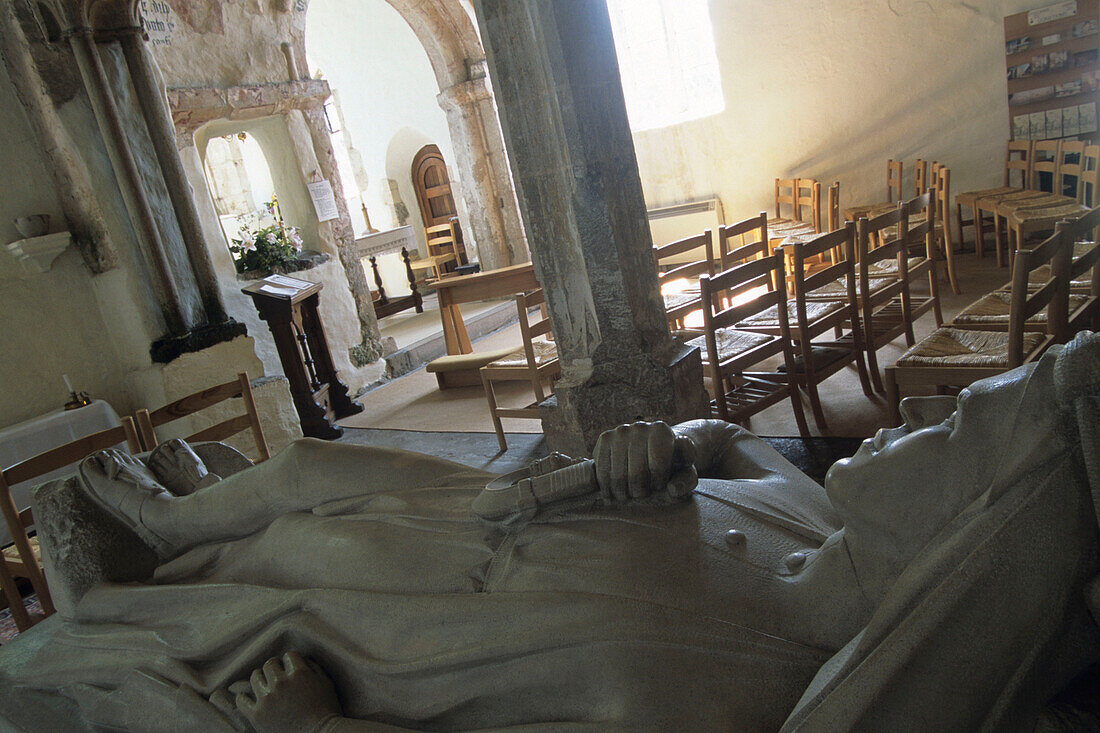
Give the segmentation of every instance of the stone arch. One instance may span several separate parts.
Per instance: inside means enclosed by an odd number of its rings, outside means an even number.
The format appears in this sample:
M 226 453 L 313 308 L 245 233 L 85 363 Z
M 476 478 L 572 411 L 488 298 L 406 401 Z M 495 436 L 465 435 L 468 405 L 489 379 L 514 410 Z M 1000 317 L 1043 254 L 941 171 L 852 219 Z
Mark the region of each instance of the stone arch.
M 483 267 L 490 269 L 526 261 L 529 257 L 495 104 L 487 80 L 485 54 L 474 22 L 460 0 L 385 0 L 403 17 L 423 46 L 439 86 L 438 102 L 445 111 L 455 153 L 461 195 L 466 204 L 472 238 L 476 244 Z

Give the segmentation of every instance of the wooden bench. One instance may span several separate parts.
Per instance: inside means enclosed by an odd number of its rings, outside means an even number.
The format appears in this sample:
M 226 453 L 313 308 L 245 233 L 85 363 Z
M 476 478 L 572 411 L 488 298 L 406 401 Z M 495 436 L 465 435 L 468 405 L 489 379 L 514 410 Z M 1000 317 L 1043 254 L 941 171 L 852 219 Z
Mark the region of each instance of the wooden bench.
M 426 371 L 435 374 L 440 390 L 457 387 L 481 385 L 480 368 L 515 352 L 520 351 L 522 347 L 514 346 L 508 348 L 479 352 L 443 356 L 436 359 L 427 364 Z

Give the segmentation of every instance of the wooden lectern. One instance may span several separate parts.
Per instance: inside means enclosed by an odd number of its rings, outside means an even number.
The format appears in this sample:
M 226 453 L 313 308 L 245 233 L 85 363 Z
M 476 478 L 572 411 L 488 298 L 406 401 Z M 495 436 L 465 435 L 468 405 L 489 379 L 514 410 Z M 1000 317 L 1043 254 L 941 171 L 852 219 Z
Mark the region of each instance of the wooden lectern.
M 365 408 L 349 398 L 347 386 L 338 380 L 317 308 L 322 285 L 280 275 L 273 275 L 241 289 L 252 298 L 262 320 L 266 321 L 273 336 L 305 436 L 332 440 L 342 435 L 343 429 L 333 424 L 333 420 L 361 412 Z

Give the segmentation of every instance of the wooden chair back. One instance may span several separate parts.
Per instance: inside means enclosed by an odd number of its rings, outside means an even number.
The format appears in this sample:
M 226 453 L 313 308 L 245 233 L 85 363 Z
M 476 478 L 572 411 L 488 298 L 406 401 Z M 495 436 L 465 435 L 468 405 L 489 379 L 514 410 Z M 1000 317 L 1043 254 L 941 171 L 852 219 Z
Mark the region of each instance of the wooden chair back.
M 929 186 L 928 173 L 928 166 L 925 160 L 917 158 L 914 163 L 915 168 L 914 175 L 914 195 L 918 196 L 926 192 Z M 933 162 L 933 166 L 937 165 Z
M 789 218 L 793 220 L 797 219 L 796 194 L 798 183 L 798 179 L 794 178 L 790 179 L 784 179 L 776 178 L 774 198 L 775 202 L 775 218 Z M 783 207 L 787 207 L 790 213 L 789 217 L 785 217 L 783 213 Z
M 1078 218 L 1060 224 L 1074 243 L 1074 251 L 1070 268 L 1070 282 L 1083 280 L 1089 274 L 1088 295 L 1100 298 L 1100 206 L 1097 206 Z
M 431 226 L 425 228 L 425 235 L 429 258 L 432 262 L 436 277 L 445 277 L 452 274 L 460 263 L 460 253 L 459 236 L 456 230 L 456 221 L 452 220 L 445 223 Z
M 1013 179 L 1015 173 L 1019 172 L 1019 188 L 1025 188 L 1030 180 L 1030 166 L 1032 158 L 1033 140 L 1009 140 L 1006 149 L 1004 171 L 1004 186 L 1014 186 Z
M 857 307 L 856 262 L 856 223 L 847 221 L 841 228 L 804 242 L 795 242 L 785 247 L 793 263 L 794 281 L 793 293 L 796 303 L 796 323 L 804 333 L 808 325 L 808 307 L 807 294 L 841 280 L 845 282 L 847 289 L 845 308 L 849 309 L 849 320 L 853 319 L 854 331 L 859 331 L 859 316 Z M 810 264 L 821 259 L 822 254 L 840 252 L 843 256 L 837 258 L 829 265 L 821 269 L 813 270 Z
M 1062 144 L 1061 140 L 1042 140 L 1033 141 L 1027 188 L 1034 190 L 1054 191 L 1060 163 L 1060 152 Z M 1050 174 L 1051 189 L 1043 188 L 1043 174 Z
M 653 248 L 658 276 L 658 282 L 664 296 L 663 289 L 667 284 L 680 279 L 696 281 L 702 274 L 714 274 L 713 235 L 709 229 L 703 233 Z M 685 300 L 677 299 L 672 306 L 666 298 L 666 314 L 671 328 L 675 329 L 682 328 L 687 315 L 700 307 L 697 297 Z
M 160 442 L 155 429 L 169 422 L 192 415 L 225 401 L 240 398 L 242 412 L 188 435 L 184 439 L 189 442 L 220 441 L 249 429 L 255 444 L 257 463 L 270 457 L 268 446 L 264 435 L 247 373 L 240 372 L 236 379 L 187 395 L 153 411 L 142 409 L 137 411 L 136 416 L 141 442 L 145 450 L 151 450 Z
M 1017 250 L 1014 259 L 1010 304 L 1008 352 L 1009 368 L 1014 368 L 1023 364 L 1025 326 L 1027 322 L 1047 307 L 1047 332 L 1051 341 L 1058 342 L 1067 340 L 1068 318 L 1069 275 L 1073 249 L 1073 238 L 1068 228 L 1062 227 L 1041 244 L 1029 250 Z M 1046 279 L 1038 280 L 1035 275 L 1048 265 Z
M 843 220 L 841 215 L 840 196 L 840 186 L 839 181 L 834 181 L 829 187 L 827 193 L 827 231 L 834 231 L 840 228 Z
M 799 221 L 811 224 L 815 232 L 820 233 L 822 229 L 821 210 L 821 184 L 813 179 L 801 179 L 796 179 L 794 218 Z
M 532 371 L 537 371 L 539 365 L 535 352 L 534 341 L 541 336 L 552 336 L 551 322 L 545 302 L 545 294 L 543 289 L 539 288 L 529 292 L 516 295 L 517 312 L 524 352 L 527 362 L 527 368 Z M 529 313 L 536 305 L 539 309 L 540 316 L 533 321 Z
M 876 351 L 900 335 L 905 335 L 907 343 L 915 343 L 912 325 L 912 307 L 908 261 L 908 238 L 905 234 L 909 229 L 907 205 L 903 201 L 894 209 L 870 219 L 860 219 L 857 224 L 858 289 L 864 340 L 870 376 L 877 392 L 884 389 L 877 363 Z M 877 277 L 875 264 L 890 259 L 896 260 L 896 275 L 888 284 L 872 289 Z
M 1080 166 L 1078 190 L 1078 202 L 1084 206 L 1093 207 L 1100 206 L 1100 195 L 1098 191 L 1100 187 L 1100 145 L 1087 145 L 1082 153 Z
M 18 507 L 11 492 L 11 487 L 66 467 L 93 453 L 125 443 L 130 452 L 140 452 L 140 443 L 132 418 L 127 416 L 121 419 L 121 425 L 82 437 L 14 464 L 0 471 L 0 509 L 15 549 L 15 553 L 5 552 L 2 557 L 3 571 L 0 575 L 0 585 L 9 604 L 18 630 L 23 631 L 39 619 L 31 619 L 14 584 L 7 586 L 14 576 L 28 578 L 46 617 L 55 611 L 38 556 L 27 530 L 34 525 L 31 507 Z
M 785 398 L 791 399 L 801 434 L 808 435 L 797 389 L 793 384 L 793 356 L 784 273 L 784 253 L 778 248 L 774 253 L 736 265 L 712 277 L 704 274 L 700 279 L 703 306 L 704 338 L 707 353 L 706 366 L 713 385 L 719 419 L 737 421 Z M 758 343 L 738 349 L 725 359 L 719 347 L 719 332 L 753 316 L 773 308 L 777 311 L 779 337 L 762 337 Z M 781 352 L 786 370 L 785 376 L 770 372 L 747 372 L 745 369 Z M 730 305 L 718 305 L 722 293 L 732 293 Z M 736 380 L 726 392 L 727 375 L 736 375 Z M 737 298 L 759 290 L 764 292 L 751 298 Z
M 720 267 L 723 271 L 748 258 L 770 254 L 766 212 L 762 212 L 757 216 L 720 227 L 718 239 Z
M 887 202 L 891 203 L 902 200 L 902 189 L 903 165 L 901 161 L 895 161 L 891 159 L 887 163 Z

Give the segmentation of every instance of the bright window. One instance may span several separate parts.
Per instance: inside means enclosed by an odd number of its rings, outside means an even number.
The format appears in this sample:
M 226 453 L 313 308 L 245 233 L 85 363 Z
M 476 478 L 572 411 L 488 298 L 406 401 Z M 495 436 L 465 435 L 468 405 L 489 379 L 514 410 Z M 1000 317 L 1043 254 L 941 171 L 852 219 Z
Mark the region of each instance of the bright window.
M 607 0 L 622 79 L 626 104 L 632 130 L 638 131 L 664 127 L 720 113 L 725 105 L 707 0 Z

